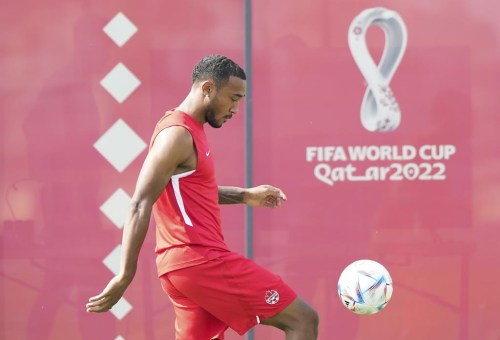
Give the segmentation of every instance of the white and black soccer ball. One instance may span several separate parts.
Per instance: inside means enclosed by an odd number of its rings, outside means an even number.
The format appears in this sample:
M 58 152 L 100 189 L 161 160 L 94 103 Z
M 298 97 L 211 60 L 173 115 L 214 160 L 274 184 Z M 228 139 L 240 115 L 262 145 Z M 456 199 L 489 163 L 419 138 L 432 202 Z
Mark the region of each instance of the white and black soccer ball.
M 391 276 L 385 267 L 376 261 L 364 259 L 356 261 L 347 266 L 341 274 L 338 283 L 338 293 L 343 305 L 354 313 L 367 315 L 376 313 L 386 307 L 392 296 L 393 290 L 393 286 Z

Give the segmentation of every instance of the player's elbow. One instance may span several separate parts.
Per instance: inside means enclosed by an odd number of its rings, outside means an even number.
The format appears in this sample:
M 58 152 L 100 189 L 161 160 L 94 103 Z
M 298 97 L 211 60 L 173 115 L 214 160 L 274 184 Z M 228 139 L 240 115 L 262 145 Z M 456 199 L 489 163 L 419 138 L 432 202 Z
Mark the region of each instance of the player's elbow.
M 142 215 L 146 214 L 148 215 L 151 213 L 153 202 L 150 200 L 144 197 L 133 197 L 130 202 L 129 206 L 129 210 L 132 215 Z

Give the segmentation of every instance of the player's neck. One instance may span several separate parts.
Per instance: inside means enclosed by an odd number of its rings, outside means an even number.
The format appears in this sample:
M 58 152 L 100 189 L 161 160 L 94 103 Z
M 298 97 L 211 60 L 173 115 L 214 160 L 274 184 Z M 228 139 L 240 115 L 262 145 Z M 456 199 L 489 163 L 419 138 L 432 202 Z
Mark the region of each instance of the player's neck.
M 189 115 L 195 119 L 203 125 L 206 122 L 202 103 L 198 97 L 195 92 L 190 92 L 184 100 L 177 108 L 177 110 L 181 111 Z

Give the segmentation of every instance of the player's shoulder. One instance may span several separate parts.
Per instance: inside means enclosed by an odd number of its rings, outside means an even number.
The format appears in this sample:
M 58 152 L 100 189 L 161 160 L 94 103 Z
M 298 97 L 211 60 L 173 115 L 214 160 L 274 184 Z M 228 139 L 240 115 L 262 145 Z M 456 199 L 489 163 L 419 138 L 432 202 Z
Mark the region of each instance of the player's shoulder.
M 192 144 L 193 140 L 192 136 L 189 130 L 185 126 L 179 125 L 172 125 L 165 128 L 158 132 L 155 143 L 160 143 L 162 144 L 166 142 L 174 142 L 177 144 L 183 144 L 187 143 Z
M 154 166 L 158 166 L 164 168 L 171 168 L 171 166 L 178 167 L 192 157 L 195 152 L 193 140 L 190 133 L 183 126 L 170 126 L 160 131 L 152 143 L 149 152 L 149 158 L 155 160 L 156 162 Z
M 176 111 L 168 111 L 157 124 L 151 141 L 151 148 L 160 149 L 167 152 L 173 148 L 178 149 L 185 149 L 186 151 L 193 148 L 193 138 L 191 128 L 184 122 L 182 113 L 180 114 Z

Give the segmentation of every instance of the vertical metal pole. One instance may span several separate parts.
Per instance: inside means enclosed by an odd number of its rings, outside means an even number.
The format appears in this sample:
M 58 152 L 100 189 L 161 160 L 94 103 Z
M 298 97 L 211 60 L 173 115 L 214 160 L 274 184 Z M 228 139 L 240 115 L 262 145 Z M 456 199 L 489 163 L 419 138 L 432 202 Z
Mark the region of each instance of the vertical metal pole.
M 248 188 L 253 186 L 253 166 L 252 133 L 252 76 L 252 15 L 251 0 L 245 0 L 244 3 L 245 29 L 245 66 L 247 78 L 247 87 L 245 105 L 245 186 Z M 247 258 L 252 259 L 254 255 L 253 252 L 253 209 L 247 205 L 245 208 L 245 250 Z M 254 340 L 254 332 L 252 328 L 247 334 L 247 340 Z
M 245 106 L 245 183 L 246 187 L 253 187 L 253 162 L 252 158 L 253 154 L 252 145 L 252 68 L 252 50 L 251 27 L 251 0 L 245 0 L 245 64 L 247 79 L 247 84 Z M 253 258 L 253 211 L 251 207 L 247 206 L 246 209 L 246 256 L 249 258 Z

